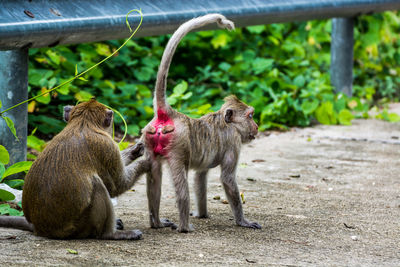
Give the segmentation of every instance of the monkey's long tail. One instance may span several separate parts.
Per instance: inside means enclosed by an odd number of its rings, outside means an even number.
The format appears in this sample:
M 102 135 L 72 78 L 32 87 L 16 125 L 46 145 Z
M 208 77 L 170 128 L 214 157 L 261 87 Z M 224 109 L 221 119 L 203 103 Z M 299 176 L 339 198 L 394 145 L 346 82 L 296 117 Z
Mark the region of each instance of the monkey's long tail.
M 224 28 L 230 30 L 234 30 L 234 23 L 227 19 L 223 15 L 219 14 L 208 14 L 203 16 L 192 19 L 186 22 L 179 27 L 174 33 L 170 39 L 164 51 L 158 71 L 155 89 L 155 100 L 153 104 L 155 110 L 161 109 L 165 110 L 167 106 L 166 97 L 166 93 L 167 79 L 168 73 L 172 58 L 179 43 L 184 36 L 191 31 L 195 29 L 199 28 L 208 24 L 216 22 L 220 28 Z
M 33 232 L 34 230 L 33 224 L 29 223 L 26 219 L 25 217 L 13 216 L 0 216 L 0 227 L 14 228 L 16 229 L 25 230 Z

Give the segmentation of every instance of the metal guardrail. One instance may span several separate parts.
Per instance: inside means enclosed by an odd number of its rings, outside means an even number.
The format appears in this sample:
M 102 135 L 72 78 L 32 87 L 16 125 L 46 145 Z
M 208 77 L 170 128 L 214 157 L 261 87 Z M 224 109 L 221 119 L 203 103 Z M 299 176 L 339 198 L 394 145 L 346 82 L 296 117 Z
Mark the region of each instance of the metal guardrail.
M 136 8 L 141 8 L 144 15 L 143 26 L 136 36 L 150 36 L 171 33 L 183 22 L 194 17 L 210 13 L 221 13 L 235 22 L 237 27 L 252 25 L 338 17 L 349 17 L 392 9 L 400 9 L 400 0 L 279 0 L 194 0 L 190 1 L 174 0 L 138 0 L 134 1 L 118 0 L 82 0 L 78 1 L 64 0 L 51 1 L 43 0 L 27 1 L 18 0 L 0 1 L 0 50 L 6 50 L 27 47 L 40 47 L 114 39 L 125 38 L 130 35 L 125 24 L 125 17 L 129 10 Z M 138 22 L 138 16 L 133 13 L 130 17 L 131 26 Z
M 59 0 L 55 1 L 39 0 L 0 0 L 0 50 L 9 50 L 0 53 L 0 99 L 6 108 L 27 99 L 28 55 L 29 48 L 98 41 L 125 38 L 130 35 L 125 24 L 125 16 L 131 9 L 141 8 L 144 15 L 143 25 L 136 36 L 150 36 L 171 33 L 183 22 L 194 17 L 210 13 L 221 13 L 235 22 L 237 27 L 273 23 L 333 18 L 331 57 L 331 80 L 336 89 L 350 95 L 352 83 L 353 41 L 353 18 L 362 14 L 400 9 L 400 0 L 235 0 L 195 0 L 191 1 L 175 0 L 132 1 L 122 0 L 83 0 L 77 1 Z M 5 125 L 3 120 L 0 120 L 0 144 L 4 145 L 11 153 L 11 163 L 26 159 L 27 115 L 27 105 L 23 105 L 6 113 L 16 124 L 17 133 L 21 141 L 17 142 Z M 133 13 L 128 19 L 132 26 L 138 23 L 139 17 Z

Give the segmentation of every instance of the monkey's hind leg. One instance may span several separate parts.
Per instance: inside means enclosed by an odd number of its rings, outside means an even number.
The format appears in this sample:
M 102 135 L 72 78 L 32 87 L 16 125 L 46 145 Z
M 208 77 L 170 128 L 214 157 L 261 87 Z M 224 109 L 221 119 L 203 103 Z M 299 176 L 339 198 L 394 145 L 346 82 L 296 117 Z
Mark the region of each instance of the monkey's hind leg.
M 196 205 L 196 211 L 193 215 L 198 218 L 209 218 L 209 216 L 207 210 L 207 176 L 208 170 L 204 170 L 206 171 L 199 171 L 195 173 L 194 184 L 195 197 Z
M 89 212 L 90 234 L 102 239 L 119 240 L 137 240 L 141 239 L 142 235 L 141 231 L 137 230 L 125 231 L 116 230 L 116 222 L 115 215 L 111 199 L 107 190 L 101 179 L 97 176 L 94 180 L 94 194 L 92 198 L 91 208 Z
M 190 200 L 188 182 L 187 178 L 188 174 L 188 166 L 186 166 L 179 160 L 175 161 L 169 158 L 169 164 L 174 185 L 175 188 L 177 205 L 178 207 L 180 220 L 178 228 L 178 232 L 187 233 L 193 231 L 193 226 L 189 224 L 190 206 Z
M 156 228 L 171 227 L 174 229 L 178 228 L 175 224 L 167 219 L 160 219 L 159 216 L 160 200 L 161 196 L 162 174 L 162 163 L 158 160 L 154 160 L 152 163 L 151 169 L 149 173 L 147 173 L 147 190 L 148 204 L 150 223 L 151 228 Z
M 241 201 L 240 194 L 236 181 L 235 169 L 228 165 L 228 166 L 223 164 L 221 167 L 221 181 L 225 191 L 227 197 L 237 225 L 250 228 L 257 229 L 261 229 L 261 226 L 256 222 L 251 222 L 244 218 L 242 205 Z

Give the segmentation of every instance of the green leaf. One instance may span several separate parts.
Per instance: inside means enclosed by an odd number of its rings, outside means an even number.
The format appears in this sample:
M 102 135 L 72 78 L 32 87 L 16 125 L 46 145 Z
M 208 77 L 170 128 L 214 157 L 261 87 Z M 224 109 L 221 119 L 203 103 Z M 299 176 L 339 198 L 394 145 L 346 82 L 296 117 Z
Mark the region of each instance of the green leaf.
M 340 111 L 338 117 L 339 123 L 343 125 L 351 125 L 351 121 L 354 117 L 352 113 L 348 110 L 346 109 L 344 109 Z
M 60 55 L 59 55 L 55 52 L 51 50 L 47 50 L 46 54 L 50 59 L 53 62 L 57 65 L 61 64 L 60 63 Z
M 12 216 L 22 216 L 24 215 L 23 211 L 20 211 L 13 208 L 10 208 L 9 211 L 9 215 Z
M 30 168 L 33 162 L 31 161 L 22 161 L 14 164 L 7 168 L 2 178 L 3 179 L 8 176 L 21 172 L 28 171 Z
M 151 90 L 146 86 L 144 85 L 137 85 L 137 90 L 139 94 L 139 96 L 143 97 L 144 98 L 150 98 L 152 94 Z
M 249 26 L 245 28 L 251 33 L 254 34 L 258 34 L 262 33 L 265 29 L 266 28 L 265 25 L 259 25 L 255 26 Z
M 391 122 L 399 122 L 400 120 L 400 116 L 398 114 L 394 113 L 389 113 L 388 116 L 388 121 Z
M 274 62 L 274 60 L 272 59 L 261 58 L 257 58 L 252 62 L 252 66 L 255 74 L 257 75 L 265 71 L 266 70 L 271 68 Z
M 188 86 L 188 85 L 186 81 L 182 81 L 173 88 L 173 92 L 178 95 L 181 95 L 187 90 Z
M 0 99 L 0 109 L 2 107 L 2 103 Z
M 17 189 L 22 189 L 22 187 L 24 184 L 24 180 L 22 179 L 14 179 L 12 180 L 6 180 L 3 182 L 12 188 Z
M 314 100 L 309 101 L 311 100 L 304 101 L 301 106 L 302 109 L 304 113 L 305 114 L 307 115 L 313 113 L 317 108 L 319 104 L 319 101 L 316 99 L 312 99 Z
M 1 180 L 5 171 L 5 166 L 4 165 L 0 163 L 0 180 Z
M 71 249 L 67 249 L 67 252 L 71 254 L 78 254 L 78 251 Z
M 303 87 L 305 84 L 305 79 L 303 75 L 298 75 L 293 81 L 294 85 L 296 85 L 298 87 Z
M 333 107 L 333 103 L 329 101 L 321 103 L 321 106 L 316 109 L 315 114 L 316 118 L 320 123 L 328 125 L 335 124 L 336 124 L 337 121 L 335 115 Z
M 74 76 L 77 76 L 78 74 L 78 67 L 76 63 L 75 68 L 75 72 Z
M 14 124 L 12 120 L 8 117 L 4 116 L 1 117 L 6 121 L 6 123 L 10 130 L 17 140 L 18 142 L 19 140 L 18 136 L 17 138 L 16 130 L 14 126 Z
M 43 140 L 42 140 L 35 136 L 31 135 L 30 134 L 27 138 L 27 146 L 30 148 L 32 148 L 40 152 L 42 152 L 46 144 L 47 143 Z
M 3 201 L 10 201 L 15 199 L 15 195 L 8 191 L 3 189 L 0 189 L 0 200 Z
M 84 91 L 79 91 L 79 92 L 75 94 L 75 98 L 79 101 L 85 101 L 89 100 L 92 96 L 92 94 L 88 92 Z
M 50 93 L 46 93 L 48 94 L 45 94 L 37 98 L 36 97 L 36 101 L 47 105 L 48 104 L 50 103 L 51 99 Z M 44 87 L 43 87 L 40 93 L 43 93 L 48 90 Z
M 0 145 L 0 163 L 5 165 L 9 163 L 9 158 L 10 160 L 9 154 L 7 150 L 4 146 Z
M 192 92 L 187 92 L 186 94 L 181 97 L 181 99 L 186 100 L 190 98 L 193 94 Z
M 134 124 L 135 125 L 128 125 L 128 133 L 129 135 L 138 136 L 140 132 L 140 129 L 138 125 Z
M 9 209 L 11 208 L 9 204 L 3 203 L 5 204 L 0 204 L 0 213 L 1 215 L 5 215 L 9 214 Z M 7 190 L 6 192 L 8 192 Z
M 107 56 L 111 55 L 110 47 L 108 45 L 100 43 L 96 43 L 98 44 L 95 44 L 96 49 L 95 49 L 98 54 L 103 56 Z
M 128 142 L 120 142 L 122 143 L 118 143 L 119 149 L 121 151 L 125 149 L 129 146 L 130 143 Z
M 222 70 L 226 71 L 230 71 L 228 70 L 232 67 L 231 66 L 230 64 L 226 62 L 221 62 L 223 63 L 220 63 L 218 67 Z
M 147 82 L 151 79 L 154 72 L 153 68 L 145 67 L 143 67 L 138 70 L 135 70 L 134 75 L 139 81 L 143 82 Z
M 68 95 L 70 86 L 71 86 L 71 83 L 68 83 L 64 85 L 59 88 L 56 89 L 56 91 L 63 95 Z M 67 81 L 67 79 L 60 79 L 60 84 L 61 84 Z
M 221 32 L 211 40 L 211 43 L 215 50 L 221 47 L 225 47 L 228 42 L 230 38 L 229 37 L 227 33 Z

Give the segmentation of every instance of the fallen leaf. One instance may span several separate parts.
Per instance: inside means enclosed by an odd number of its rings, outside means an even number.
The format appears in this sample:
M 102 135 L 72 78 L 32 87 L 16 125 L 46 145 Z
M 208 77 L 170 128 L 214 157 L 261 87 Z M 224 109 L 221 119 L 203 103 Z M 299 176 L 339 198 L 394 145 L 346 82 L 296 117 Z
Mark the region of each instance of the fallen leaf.
M 289 177 L 294 178 L 299 178 L 302 176 L 299 174 L 295 174 L 293 175 L 289 175 Z
M 247 180 L 249 181 L 254 182 L 257 180 L 254 178 L 248 177 Z
M 220 200 L 220 196 L 216 195 L 218 196 L 214 196 L 213 199 L 216 200 Z
M 71 254 L 78 254 L 78 251 L 71 249 L 67 249 L 67 252 Z
M 255 159 L 251 161 L 255 163 L 261 162 L 265 162 L 265 160 L 261 159 Z
M 344 222 L 344 226 L 349 229 L 355 229 L 355 227 L 353 226 L 348 225 L 345 223 Z
M 222 200 L 221 203 L 225 204 L 229 204 L 230 203 L 226 200 Z

